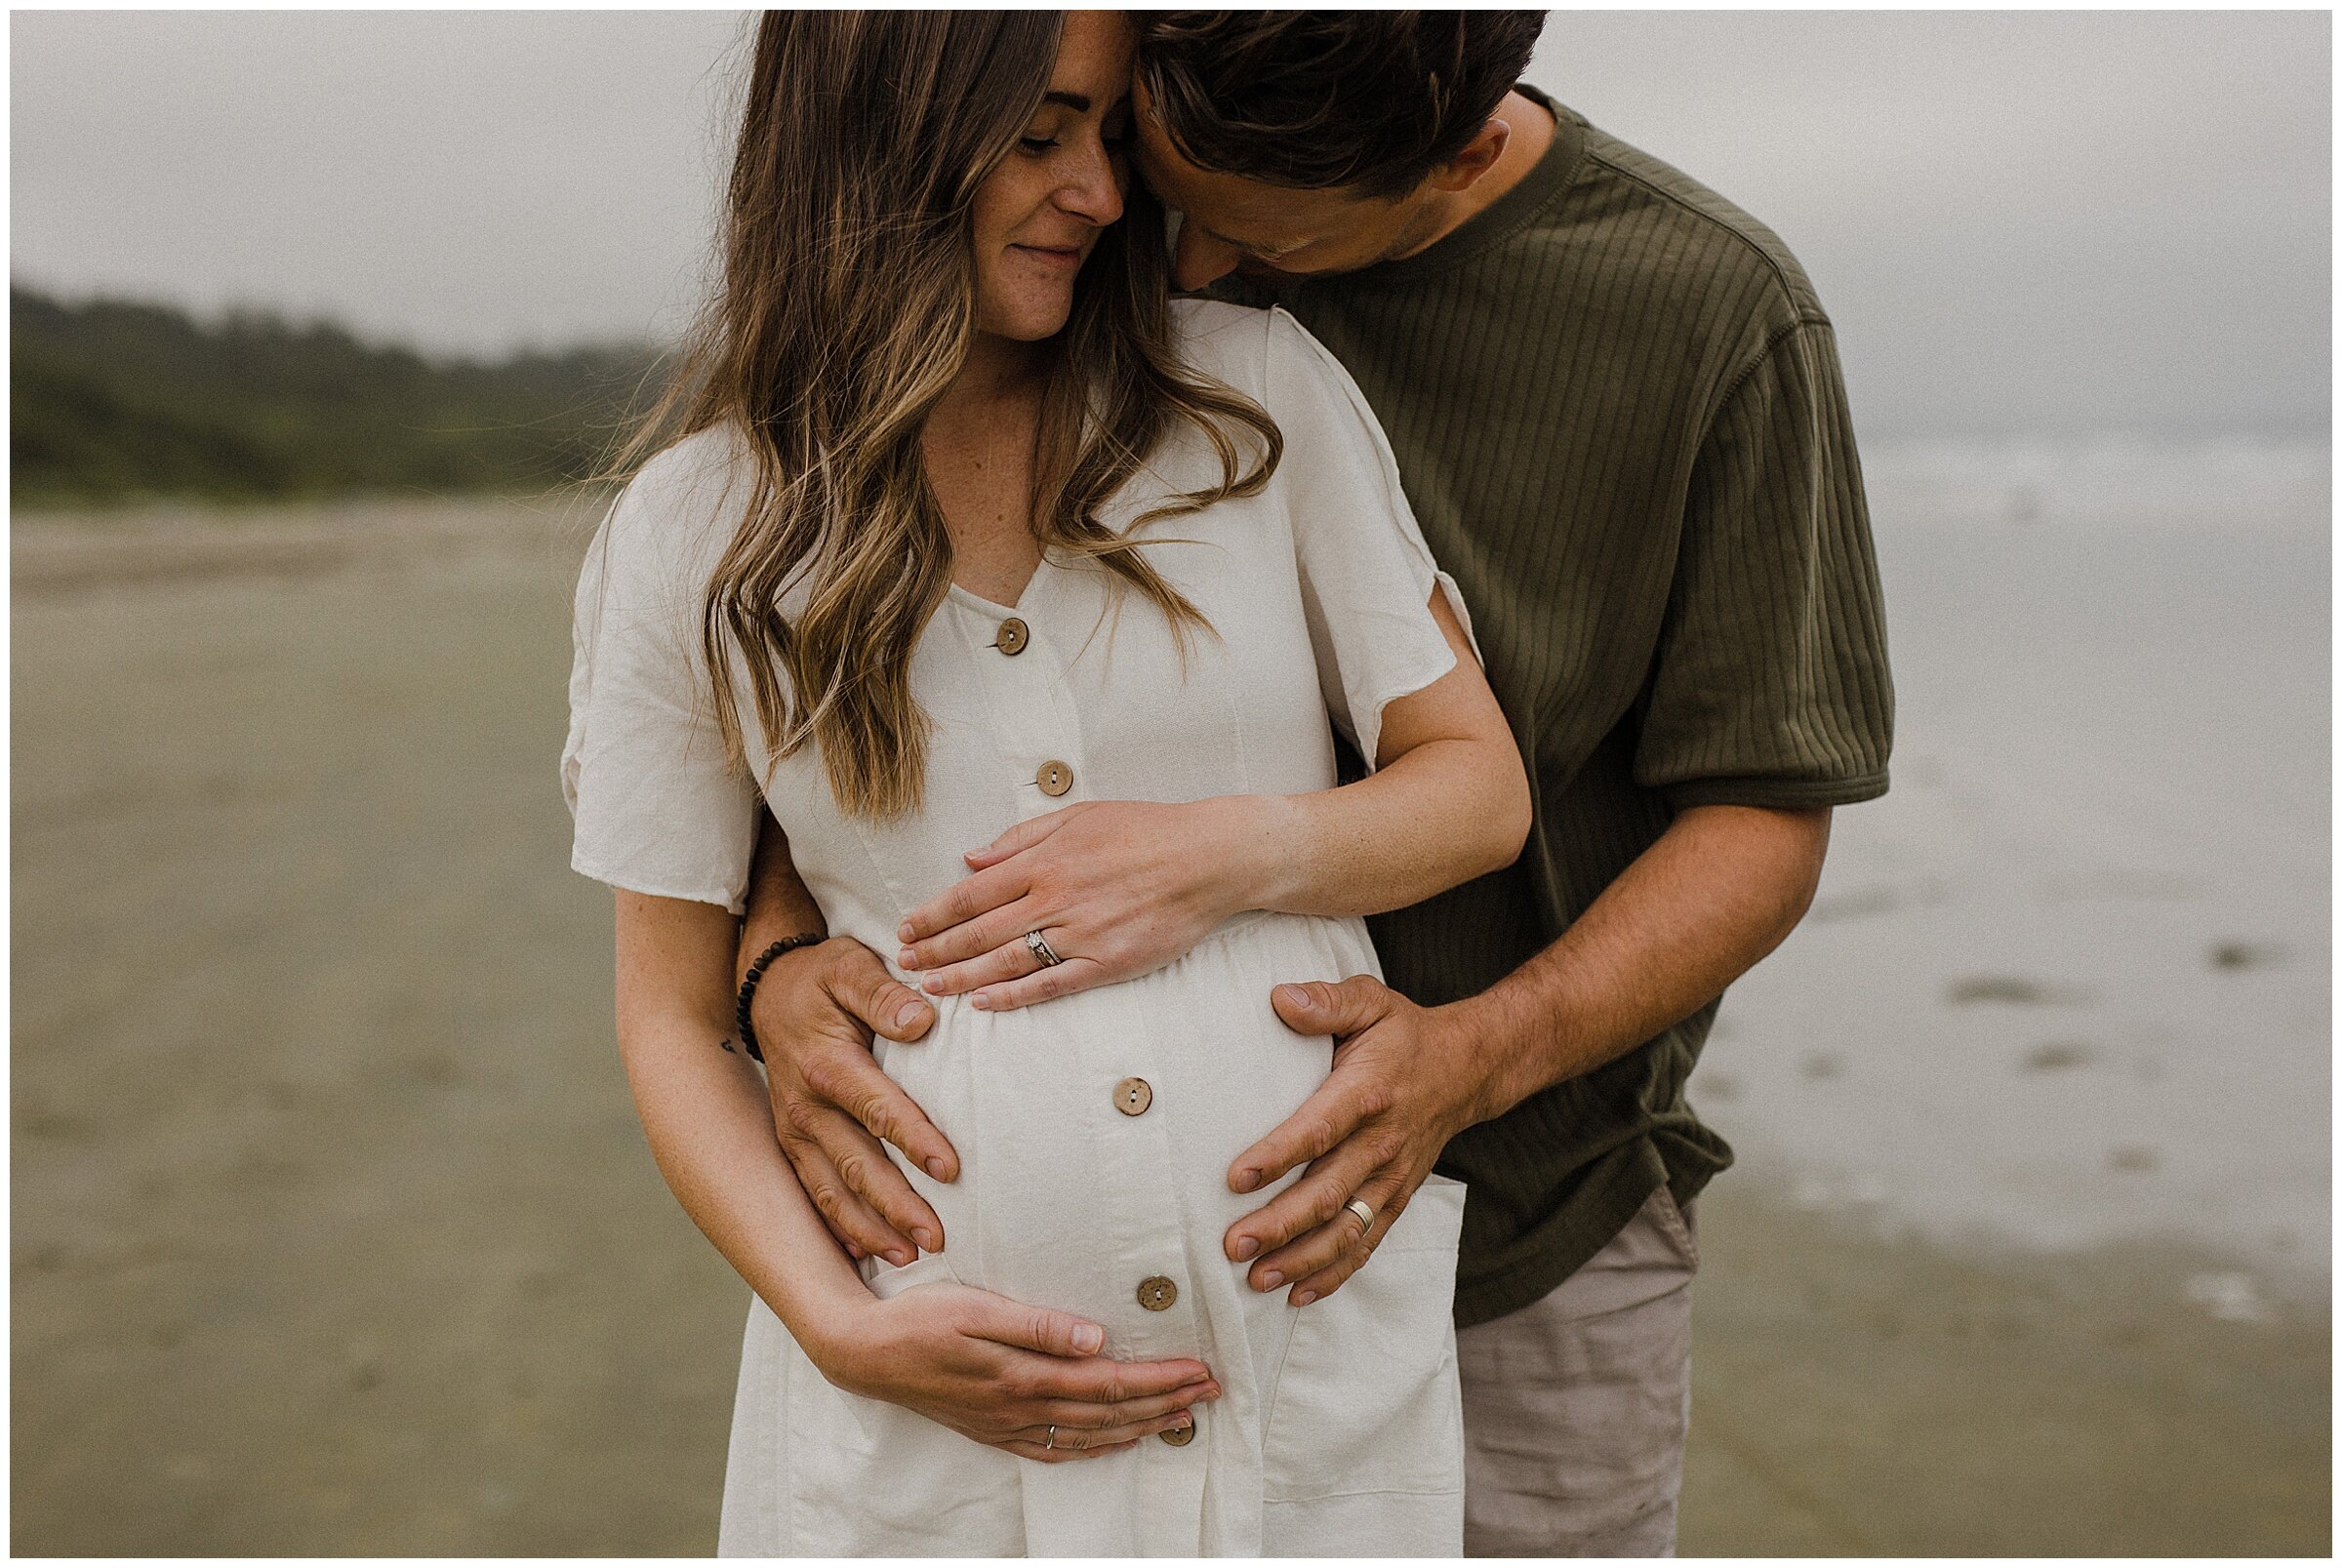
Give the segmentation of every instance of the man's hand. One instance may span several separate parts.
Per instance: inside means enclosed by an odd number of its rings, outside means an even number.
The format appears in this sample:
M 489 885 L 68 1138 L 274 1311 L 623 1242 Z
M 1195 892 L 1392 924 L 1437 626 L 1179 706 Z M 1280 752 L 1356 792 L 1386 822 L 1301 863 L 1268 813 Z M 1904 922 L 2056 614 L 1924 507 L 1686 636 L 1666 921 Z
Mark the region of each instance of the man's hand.
M 1333 1068 L 1326 1080 L 1292 1115 L 1233 1161 L 1229 1184 L 1235 1192 L 1253 1191 L 1306 1162 L 1309 1171 L 1277 1197 L 1231 1226 L 1223 1244 L 1233 1261 L 1255 1260 L 1247 1278 L 1260 1291 L 1291 1283 L 1289 1302 L 1298 1307 L 1329 1295 L 1360 1267 L 1422 1184 L 1450 1137 L 1480 1119 L 1484 1066 L 1474 1060 L 1473 1040 L 1448 1010 L 1422 1008 L 1371 977 L 1360 975 L 1340 982 L 1278 985 L 1271 996 L 1279 1019 L 1300 1033 L 1336 1037 Z M 1372 1207 L 1376 1219 L 1368 1227 L 1346 1206 L 1354 1196 Z
M 875 955 L 849 938 L 834 938 L 783 954 L 762 977 L 753 1001 L 752 1022 L 763 1054 L 778 1139 L 805 1190 L 838 1240 L 856 1257 L 874 1254 L 900 1266 L 946 1245 L 942 1223 L 884 1151 L 881 1137 L 941 1182 L 956 1179 L 957 1153 L 909 1096 L 880 1069 L 869 1051 L 873 1031 L 899 1043 L 918 1040 L 934 1023 L 934 1008 L 894 979 Z
M 1098 1326 L 1065 1312 L 1030 1307 L 986 1291 L 941 1281 L 910 1288 L 889 1301 L 868 1303 L 843 1337 L 823 1336 L 812 1351 L 826 1377 L 842 1388 L 910 1409 L 976 1440 L 1032 1460 L 1053 1463 L 1094 1456 L 1192 1422 L 1192 1406 L 1221 1397 L 1221 1388 L 1202 1362 L 1188 1358 L 1148 1362 L 1120 1362 L 1099 1354 L 1104 1333 Z

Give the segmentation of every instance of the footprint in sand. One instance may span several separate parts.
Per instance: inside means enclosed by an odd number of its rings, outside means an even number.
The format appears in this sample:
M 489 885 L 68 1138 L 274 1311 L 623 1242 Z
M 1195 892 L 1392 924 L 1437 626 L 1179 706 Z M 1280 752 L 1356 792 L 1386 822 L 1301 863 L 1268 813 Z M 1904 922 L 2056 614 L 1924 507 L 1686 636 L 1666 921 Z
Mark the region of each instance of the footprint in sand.
M 2283 950 L 2273 945 L 2237 941 L 2226 941 L 2212 945 L 2207 956 L 2210 967 L 2217 971 L 2236 972 L 2271 966 L 2281 962 L 2284 956 Z
M 2080 993 L 2028 978 L 2005 976 L 1970 976 L 1954 981 L 1945 990 L 1946 1001 L 1955 1006 L 1995 1003 L 2022 1006 L 2075 1005 L 2086 999 Z
M 2022 1063 L 2022 1070 L 2032 1073 L 2066 1070 L 2090 1065 L 2096 1060 L 2097 1052 L 2093 1045 L 2080 1041 L 2053 1041 L 2037 1045 L 2027 1052 Z
M 1894 912 L 1901 902 L 1895 890 L 1889 887 L 1874 886 L 1837 894 L 1825 894 L 1813 902 L 1806 915 L 1807 923 L 1827 923 L 1842 920 L 1868 918 Z

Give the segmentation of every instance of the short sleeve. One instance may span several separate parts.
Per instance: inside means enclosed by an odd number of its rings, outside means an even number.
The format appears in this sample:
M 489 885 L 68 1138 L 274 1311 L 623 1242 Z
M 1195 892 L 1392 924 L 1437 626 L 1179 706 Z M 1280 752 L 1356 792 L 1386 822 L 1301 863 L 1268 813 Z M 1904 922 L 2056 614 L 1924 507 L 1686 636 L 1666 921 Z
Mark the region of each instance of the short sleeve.
M 1674 581 L 1639 729 L 1633 777 L 1680 808 L 1704 804 L 1736 804 L 1790 809 L 1852 803 L 1885 792 L 1893 708 L 1879 587 L 1862 482 L 1833 335 L 1827 323 L 1809 320 L 1783 334 L 1728 393 L 1694 462 Z
M 712 690 L 698 643 L 698 600 L 713 559 L 704 546 L 718 524 L 713 493 L 690 475 L 668 451 L 636 476 L 606 517 L 586 557 L 575 600 L 569 731 L 561 761 L 561 784 L 574 821 L 572 868 L 619 888 L 743 910 L 754 848 L 758 796 L 746 772 L 731 768 L 712 707 Z
M 1284 435 L 1283 456 L 1275 478 L 1290 516 L 1308 628 L 1328 713 L 1370 770 L 1375 766 L 1384 710 L 1390 703 L 1430 686 L 1455 666 L 1454 653 L 1429 609 L 1433 583 L 1438 583 L 1477 656 L 1469 615 L 1454 580 L 1437 568 L 1400 486 L 1399 471 L 1381 426 L 1351 377 L 1334 356 L 1288 314 L 1271 311 L 1264 403 Z

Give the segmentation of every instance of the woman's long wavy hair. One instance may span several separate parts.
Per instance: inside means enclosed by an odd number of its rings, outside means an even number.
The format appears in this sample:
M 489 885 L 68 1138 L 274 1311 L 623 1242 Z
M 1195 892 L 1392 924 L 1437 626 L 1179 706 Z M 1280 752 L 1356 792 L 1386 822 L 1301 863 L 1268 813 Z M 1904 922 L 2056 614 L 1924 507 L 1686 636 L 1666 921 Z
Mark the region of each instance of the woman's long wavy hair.
M 910 695 L 910 655 L 950 583 L 953 551 L 922 461 L 926 418 L 964 365 L 976 329 L 972 200 L 1038 109 L 1055 65 L 1063 15 L 1028 12 L 766 12 L 760 26 L 722 227 L 722 286 L 694 329 L 669 387 L 610 466 L 618 477 L 672 439 L 722 423 L 736 427 L 752 455 L 753 482 L 745 516 L 707 589 L 701 630 L 722 737 L 735 765 L 747 762 L 729 650 L 740 649 L 772 761 L 816 742 L 841 811 L 883 820 L 919 807 L 932 721 Z M 1100 521 L 1100 508 L 1182 420 L 1207 436 L 1222 462 L 1218 485 L 1175 497 L 1132 526 L 1262 489 L 1282 453 L 1275 424 L 1251 401 L 1182 367 L 1172 345 L 1162 209 L 1134 184 L 1121 221 L 1104 232 L 1077 279 L 1070 321 L 1056 338 L 1032 467 L 1031 527 L 1043 548 L 1094 560 L 1165 612 L 1184 652 L 1190 627 L 1212 628 L 1198 610 L 1151 567 L 1137 543 Z M 779 608 L 801 573 L 808 591 L 792 622 Z

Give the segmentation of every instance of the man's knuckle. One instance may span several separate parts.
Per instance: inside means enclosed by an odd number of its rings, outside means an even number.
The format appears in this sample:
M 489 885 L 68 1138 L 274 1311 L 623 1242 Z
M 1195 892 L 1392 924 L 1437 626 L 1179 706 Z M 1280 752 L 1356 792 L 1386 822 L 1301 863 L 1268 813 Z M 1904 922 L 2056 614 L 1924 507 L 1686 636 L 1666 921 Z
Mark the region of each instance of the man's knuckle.
M 819 1051 L 805 1050 L 794 1053 L 791 1059 L 795 1073 L 808 1093 L 826 1100 L 833 1100 L 840 1075 L 839 1064 L 832 1055 Z
M 883 1094 L 867 1085 L 860 1085 L 848 1091 L 841 1099 L 840 1107 L 866 1128 L 875 1129 L 876 1124 L 884 1120 L 885 1101 Z
M 1312 1226 L 1322 1226 L 1343 1210 L 1345 1200 L 1328 1186 L 1317 1185 L 1309 1189 L 1302 1215 Z

